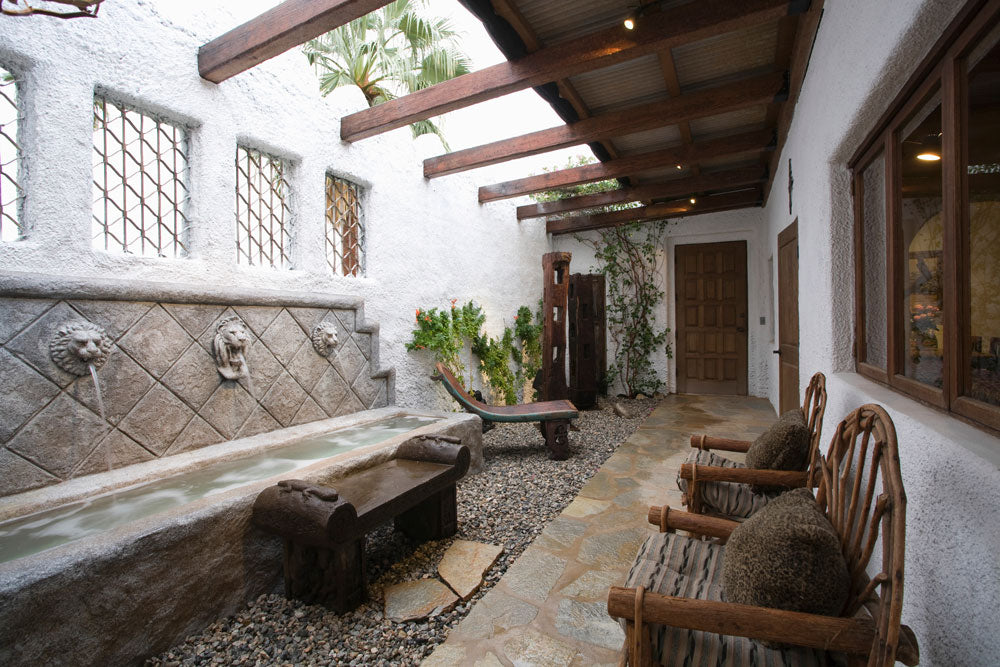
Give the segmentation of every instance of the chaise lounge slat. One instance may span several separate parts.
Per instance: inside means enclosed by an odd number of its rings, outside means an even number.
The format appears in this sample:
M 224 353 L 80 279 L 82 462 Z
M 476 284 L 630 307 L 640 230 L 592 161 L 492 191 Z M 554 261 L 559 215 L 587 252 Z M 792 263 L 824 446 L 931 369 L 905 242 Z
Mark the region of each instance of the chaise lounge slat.
M 577 418 L 580 414 L 573 403 L 567 400 L 557 400 L 506 406 L 488 405 L 470 395 L 450 371 L 441 363 L 436 363 L 437 372 L 432 378 L 442 383 L 450 395 L 467 411 L 478 416 L 486 422 L 541 422 L 546 444 L 550 452 L 550 459 L 561 460 L 568 458 L 568 432 L 569 420 Z

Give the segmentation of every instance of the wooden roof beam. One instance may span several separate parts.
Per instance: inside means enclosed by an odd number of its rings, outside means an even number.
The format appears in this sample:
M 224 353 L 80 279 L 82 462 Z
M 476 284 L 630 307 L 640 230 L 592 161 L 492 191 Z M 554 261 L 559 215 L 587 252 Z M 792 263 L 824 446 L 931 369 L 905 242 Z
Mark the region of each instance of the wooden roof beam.
M 566 212 L 639 201 L 646 202 L 657 199 L 687 197 L 710 191 L 727 190 L 751 185 L 764 181 L 767 177 L 766 168 L 762 165 L 755 165 L 708 174 L 620 189 L 518 207 L 517 216 L 519 220 Z
M 600 214 L 571 216 L 546 222 L 546 231 L 554 235 L 574 233 L 624 225 L 633 222 L 641 222 L 669 218 L 677 218 L 749 207 L 760 206 L 762 199 L 762 192 L 758 187 L 742 191 L 700 198 L 692 205 L 688 199 Z
M 609 137 L 625 135 L 675 124 L 681 121 L 713 115 L 771 102 L 783 91 L 786 77 L 783 73 L 772 73 L 667 100 L 640 105 L 619 111 L 599 115 L 576 122 L 431 158 L 424 160 L 424 177 L 431 178 L 582 144 Z
M 645 15 L 634 31 L 628 31 L 619 25 L 537 51 L 515 61 L 502 63 L 446 81 L 408 95 L 344 117 L 341 121 L 341 138 L 346 141 L 356 141 L 451 111 L 541 84 L 563 79 L 572 75 L 617 64 L 668 48 L 778 19 L 790 12 L 789 0 L 745 0 L 735 3 L 730 0 L 703 0 L 680 8 Z
M 505 182 L 479 187 L 479 201 L 482 203 L 625 176 L 632 173 L 681 164 L 690 164 L 702 160 L 755 150 L 764 150 L 773 139 L 773 132 L 751 132 L 735 136 L 652 151 L 605 162 L 554 171 Z
M 389 4 L 390 0 L 288 0 L 200 47 L 198 51 L 198 66 L 201 77 L 215 83 L 219 83 L 305 42 Z

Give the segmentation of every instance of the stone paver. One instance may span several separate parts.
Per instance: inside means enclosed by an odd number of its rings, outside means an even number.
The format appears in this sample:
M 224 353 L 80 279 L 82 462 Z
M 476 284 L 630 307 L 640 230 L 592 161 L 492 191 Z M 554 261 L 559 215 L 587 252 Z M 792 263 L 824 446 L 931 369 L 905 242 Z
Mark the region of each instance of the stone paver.
M 438 573 L 442 580 L 464 601 L 470 599 L 482 584 L 483 576 L 495 562 L 503 551 L 501 546 L 480 543 L 464 540 L 456 540 L 445 553 L 438 567 Z
M 655 528 L 646 522 L 646 512 L 651 503 L 681 507 L 675 477 L 689 450 L 689 436 L 696 433 L 751 440 L 768 427 L 777 415 L 765 399 L 675 395 L 663 399 L 637 431 L 614 453 L 577 496 L 520 557 L 423 664 L 434 667 L 446 665 L 508 665 L 583 666 L 616 664 L 624 634 L 617 622 L 606 615 L 607 588 L 623 584 L 638 546 Z
M 390 587 L 385 590 L 385 616 L 391 620 L 402 621 L 418 620 L 451 610 L 458 603 L 458 597 L 445 585 L 436 579 L 423 579 L 418 581 L 405 582 Z

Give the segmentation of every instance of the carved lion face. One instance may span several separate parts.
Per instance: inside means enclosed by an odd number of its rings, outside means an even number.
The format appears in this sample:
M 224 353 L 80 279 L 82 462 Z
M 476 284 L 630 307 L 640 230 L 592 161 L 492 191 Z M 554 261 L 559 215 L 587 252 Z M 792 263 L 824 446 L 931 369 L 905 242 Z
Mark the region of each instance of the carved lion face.
M 218 324 L 213 346 L 218 370 L 223 377 L 230 380 L 238 379 L 246 375 L 245 360 L 250 337 L 245 325 L 238 317 L 230 317 L 223 320 Z
M 335 326 L 329 323 L 319 323 L 313 330 L 311 336 L 312 343 L 317 353 L 324 357 L 328 356 L 337 345 L 338 341 L 337 330 Z
M 67 372 L 80 376 L 88 374 L 91 365 L 96 369 L 101 368 L 106 361 L 111 348 L 112 342 L 103 329 L 85 320 L 79 320 L 64 323 L 60 326 L 50 344 L 50 355 L 54 363 Z

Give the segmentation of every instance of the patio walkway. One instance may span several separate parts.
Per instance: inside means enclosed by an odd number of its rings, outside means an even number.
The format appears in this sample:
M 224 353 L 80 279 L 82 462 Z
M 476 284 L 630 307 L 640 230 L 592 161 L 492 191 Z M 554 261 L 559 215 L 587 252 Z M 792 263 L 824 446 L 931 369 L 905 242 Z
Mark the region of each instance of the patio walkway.
M 680 508 L 680 495 L 674 482 L 677 470 L 688 453 L 690 434 L 701 433 L 751 440 L 775 420 L 775 411 L 766 399 L 724 396 L 671 395 L 660 402 L 639 429 L 614 453 L 561 514 L 553 520 L 447 638 L 422 664 L 426 667 L 448 666 L 543 665 L 615 665 L 624 635 L 617 623 L 606 614 L 606 602 L 609 585 L 622 585 L 636 551 L 648 533 L 656 529 L 645 521 L 648 505 L 665 503 Z

